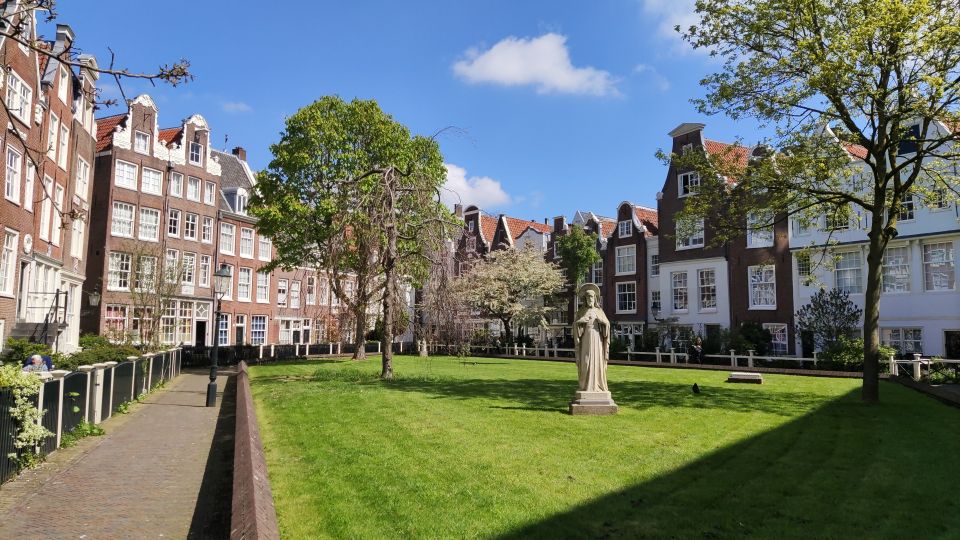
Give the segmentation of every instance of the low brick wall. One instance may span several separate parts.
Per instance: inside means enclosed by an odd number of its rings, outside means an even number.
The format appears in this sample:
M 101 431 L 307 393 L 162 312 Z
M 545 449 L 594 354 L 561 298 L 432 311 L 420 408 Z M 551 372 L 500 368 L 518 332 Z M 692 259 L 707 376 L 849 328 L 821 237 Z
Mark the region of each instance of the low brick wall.
M 253 402 L 246 362 L 240 362 L 237 378 L 237 402 L 231 527 L 231 539 L 280 539 L 276 515 L 263 448 Z

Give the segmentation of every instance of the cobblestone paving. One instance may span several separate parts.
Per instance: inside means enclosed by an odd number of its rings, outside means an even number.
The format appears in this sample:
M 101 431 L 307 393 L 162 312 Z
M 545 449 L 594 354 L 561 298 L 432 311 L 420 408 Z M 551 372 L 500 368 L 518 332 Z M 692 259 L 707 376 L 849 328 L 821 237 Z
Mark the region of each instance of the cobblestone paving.
M 116 416 L 103 423 L 107 435 L 82 439 L 77 446 L 52 453 L 48 462 L 35 471 L 30 471 L 0 488 L 0 539 L 89 539 L 206 538 L 222 536 L 211 532 L 204 520 L 221 520 L 208 504 L 198 498 L 202 491 L 207 495 L 218 495 L 216 489 L 210 490 L 210 472 L 229 475 L 222 463 L 222 452 L 213 447 L 223 393 L 229 381 L 223 372 L 218 380 L 218 407 L 204 407 L 208 376 L 197 372 L 181 374 L 165 388 L 151 395 L 141 404 L 133 406 L 129 414 Z M 215 488 L 225 484 L 229 479 L 214 479 Z M 226 412 L 232 405 L 228 398 Z

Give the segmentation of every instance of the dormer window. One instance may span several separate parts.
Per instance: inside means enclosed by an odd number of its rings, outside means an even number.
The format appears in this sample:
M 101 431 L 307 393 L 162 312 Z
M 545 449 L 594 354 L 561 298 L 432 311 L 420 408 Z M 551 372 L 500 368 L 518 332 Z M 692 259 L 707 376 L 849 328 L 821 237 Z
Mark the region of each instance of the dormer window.
M 191 142 L 189 150 L 189 160 L 191 164 L 202 165 L 203 153 L 203 147 L 200 143 L 196 142 Z
M 138 153 L 145 154 L 149 154 L 149 135 L 143 132 L 137 131 L 135 133 L 134 150 Z
M 468 224 L 468 231 L 472 233 L 475 229 L 475 222 L 473 221 L 469 221 Z
M 700 184 L 700 178 L 698 173 L 694 172 L 689 172 L 678 175 L 678 184 L 679 182 L 678 190 L 679 196 L 682 197 L 695 194 L 699 190 Z
M 618 236 L 621 238 L 628 237 L 632 235 L 632 224 L 630 220 L 624 220 L 619 222 L 618 227 Z
M 898 150 L 898 155 L 903 155 L 917 152 L 918 146 L 918 142 L 920 139 L 920 124 L 914 124 L 907 129 L 899 143 Z
M 682 146 L 681 154 L 685 154 L 691 150 L 692 150 L 693 146 L 693 144 L 691 143 L 687 143 Z
M 235 212 L 241 214 L 246 214 L 246 210 L 248 203 L 248 195 L 245 189 L 239 187 L 235 194 Z

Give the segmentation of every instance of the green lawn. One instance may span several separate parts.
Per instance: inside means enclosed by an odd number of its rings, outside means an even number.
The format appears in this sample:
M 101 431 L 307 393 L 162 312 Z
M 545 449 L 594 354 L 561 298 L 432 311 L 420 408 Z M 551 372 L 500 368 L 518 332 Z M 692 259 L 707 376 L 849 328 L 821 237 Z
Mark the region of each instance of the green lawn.
M 608 376 L 620 414 L 606 417 L 572 417 L 565 413 L 576 386 L 576 367 L 567 363 L 481 359 L 465 365 L 452 358 L 398 358 L 395 381 L 378 381 L 379 360 L 255 366 L 250 373 L 281 528 L 284 538 L 737 538 L 960 538 L 960 411 L 892 383 L 883 383 L 881 405 L 859 404 L 859 380 L 766 375 L 763 386 L 725 384 L 726 372 L 610 366 Z M 694 381 L 704 390 L 698 396 L 690 391 Z

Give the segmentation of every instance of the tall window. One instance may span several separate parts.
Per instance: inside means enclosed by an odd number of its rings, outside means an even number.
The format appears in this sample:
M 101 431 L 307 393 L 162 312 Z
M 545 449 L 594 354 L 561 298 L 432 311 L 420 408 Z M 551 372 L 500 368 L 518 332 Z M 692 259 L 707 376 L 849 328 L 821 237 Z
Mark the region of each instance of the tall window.
M 181 210 L 170 208 L 168 214 L 168 236 L 172 236 L 175 237 L 179 236 L 180 232 Z
M 616 284 L 617 306 L 617 313 L 636 313 L 636 282 L 622 282 Z
M 776 307 L 775 265 L 761 265 L 759 266 L 749 266 L 748 271 L 750 308 L 768 309 Z
M 263 272 L 257 272 L 257 280 L 256 301 L 260 303 L 269 303 L 269 297 L 270 277 L 269 273 Z
M 121 337 L 126 330 L 127 322 L 127 306 L 113 304 L 106 306 L 105 311 L 104 323 L 107 334 L 114 336 Z
M 652 254 L 650 262 L 650 274 L 652 277 L 656 277 L 660 275 L 659 260 L 659 254 Z
M 35 190 L 36 168 L 32 162 L 28 162 L 24 185 L 23 208 L 32 213 L 34 206 Z M 76 194 L 86 201 L 86 192 L 84 191 L 82 195 L 79 192 Z M 80 188 L 79 179 L 78 180 L 78 192 Z
M 636 246 L 633 245 L 616 247 L 616 266 L 615 270 L 617 275 L 628 274 L 634 273 L 636 269 Z
M 701 218 L 691 229 L 680 222 L 677 223 L 677 230 L 676 249 L 688 249 L 704 246 L 704 222 Z M 685 236 L 681 236 L 681 231 L 689 232 Z
M 915 219 L 915 199 L 912 193 L 908 193 L 902 198 L 900 210 L 898 214 L 898 221 L 911 221 Z
M 43 183 L 43 194 L 41 210 L 41 221 L 39 235 L 42 240 L 49 240 L 49 236 L 50 220 L 52 208 L 53 184 L 53 180 L 45 175 Z
M 715 269 L 700 269 L 698 272 L 699 287 L 700 305 L 700 310 L 717 309 L 717 297 L 715 273 Z
M 58 162 L 58 166 L 62 169 L 66 170 L 67 166 L 67 162 L 69 154 L 68 150 L 70 137 L 69 136 L 69 128 L 63 123 L 61 122 L 60 132 Z
M 81 219 L 74 219 L 72 222 L 71 256 L 75 258 L 82 258 L 83 254 L 83 241 L 85 229 L 85 222 Z
M 127 253 L 117 252 L 111 252 L 109 257 L 108 276 L 108 289 L 113 290 L 129 290 L 130 285 L 131 255 Z
M 783 356 L 788 354 L 788 329 L 786 324 L 776 323 L 763 323 L 762 327 L 770 332 L 771 336 L 772 354 L 778 356 Z
M 193 285 L 195 276 L 196 266 L 196 253 L 184 252 L 182 257 L 182 261 L 181 284 Z
M 240 268 L 238 274 L 237 301 L 251 301 L 252 276 L 252 269 L 248 268 Z
M 799 252 L 795 256 L 797 263 L 797 273 L 800 278 L 809 278 L 812 272 L 812 261 L 809 253 Z
M 687 272 L 671 272 L 671 279 L 673 303 L 673 311 L 684 311 L 688 310 L 688 300 L 687 277 Z
M 159 171 L 144 167 L 143 169 L 142 182 L 142 192 L 145 193 L 158 195 L 162 194 L 162 173 Z
M 306 279 L 306 305 L 316 305 L 316 277 L 311 276 Z
M 255 315 L 251 317 L 251 344 L 256 345 L 261 345 L 265 343 L 266 339 L 267 317 L 262 315 Z
M 910 255 L 908 247 L 904 246 L 902 247 L 887 247 L 884 253 L 882 265 L 882 292 L 889 293 L 909 292 L 910 288 Z
M 220 245 L 219 247 L 220 253 L 231 255 L 235 254 L 235 227 L 233 224 L 221 223 L 220 240 Z
M 196 142 L 191 142 L 189 149 L 189 157 L 190 163 L 197 165 L 202 165 L 203 152 L 203 148 L 201 144 Z
M 8 110 L 16 116 L 20 120 L 29 125 L 32 106 L 32 89 L 15 72 L 9 71 L 6 77 L 7 86 L 6 97 L 6 103 Z
M 678 175 L 678 182 L 679 196 L 683 197 L 694 194 L 699 190 L 700 184 L 700 178 L 697 172 L 688 172 Z
M 218 327 L 218 345 L 223 346 L 229 346 L 229 338 L 230 316 L 229 314 L 220 314 L 220 317 Z
M 661 293 L 658 289 L 657 291 L 651 291 L 651 312 L 658 312 L 662 310 L 661 297 Z
M 8 144 L 7 146 L 6 159 L 5 190 L 4 189 L 5 198 L 17 204 L 21 203 L 20 202 L 21 174 L 22 154 Z
M 206 243 L 209 244 L 213 242 L 212 234 L 214 220 L 209 217 L 203 217 L 202 231 L 201 238 L 202 243 Z
M 241 228 L 239 255 L 245 258 L 253 258 L 254 254 L 254 233 L 253 229 L 245 228 Z
M 192 177 L 188 177 L 187 190 L 187 199 L 199 202 L 201 198 L 201 180 L 198 178 L 190 176 Z
M 832 231 L 840 231 L 847 230 L 851 228 L 852 215 L 849 206 L 842 206 L 835 209 L 836 211 L 827 213 L 825 221 L 827 230 Z
M 63 213 L 65 190 L 63 186 L 59 184 L 55 184 L 54 189 L 54 202 L 53 223 L 53 227 L 51 231 L 51 241 L 54 245 L 59 246 L 61 242 L 61 237 L 63 226 Z
M 211 257 L 207 255 L 201 255 L 199 263 L 198 284 L 201 287 L 209 287 L 210 283 L 211 267 Z
M 234 269 L 232 265 L 222 265 L 228 268 L 230 279 L 226 280 L 226 291 L 224 295 L 224 299 L 231 299 L 233 292 L 233 280 L 235 275 Z
M 286 307 L 287 303 L 287 283 L 288 283 L 286 279 L 278 279 L 277 301 L 277 305 L 281 307 Z
M 159 237 L 160 210 L 145 208 L 140 208 L 138 239 L 149 241 L 157 241 Z
M 133 238 L 135 205 L 119 202 L 114 202 L 111 223 L 111 236 Z
M 215 205 L 216 183 L 207 181 L 209 182 L 205 182 L 204 203 L 208 205 Z
M 138 257 L 135 275 L 135 280 L 134 284 L 135 290 L 140 291 L 155 292 L 155 284 L 157 264 L 157 257 L 142 255 Z
M 184 231 L 183 238 L 190 240 L 197 240 L 197 234 L 199 215 L 191 213 L 186 213 L 184 221 Z
M 774 228 L 772 224 L 773 218 L 769 213 L 750 213 L 747 218 L 747 226 L 748 230 L 747 239 L 747 248 L 753 248 L 773 247 L 774 242 Z
M 137 186 L 138 167 L 134 164 L 118 160 L 116 161 L 115 186 L 136 190 Z
M 183 174 L 176 172 L 170 172 L 168 180 L 168 194 L 171 196 L 180 198 L 183 194 Z
M 593 265 L 591 275 L 591 282 L 598 285 L 601 285 L 603 281 L 603 261 L 604 260 L 600 259 Z
M 56 114 L 51 113 L 49 120 L 48 127 L 47 155 L 51 160 L 56 160 L 58 145 L 57 137 L 59 132 L 59 119 Z
M 952 242 L 923 244 L 923 257 L 925 290 L 932 291 L 954 290 L 955 285 L 955 270 L 954 247 Z
M 16 254 L 18 245 L 19 233 L 15 231 L 6 230 L 2 250 L 0 254 L 0 293 L 9 294 L 13 294 L 14 286 L 14 280 L 16 269 Z
M 177 282 L 181 274 L 179 267 L 178 269 L 179 257 L 179 251 L 174 249 L 167 249 L 164 266 L 164 274 L 166 282 L 173 284 Z
M 272 258 L 272 242 L 270 238 L 260 234 L 259 238 L 258 255 L 259 260 L 266 261 L 270 261 Z
M 618 223 L 618 235 L 620 238 L 632 236 L 632 222 L 629 220 L 623 220 Z
M 835 270 L 835 279 L 837 288 L 851 294 L 863 292 L 862 273 L 862 257 L 860 251 L 838 252 Z
M 134 151 L 143 154 L 149 154 L 149 138 L 148 134 L 138 131 L 135 132 Z
M 300 306 L 301 281 L 292 281 L 290 284 L 290 293 L 289 295 L 290 307 L 297 310 Z
M 76 193 L 81 199 L 86 200 L 88 196 L 89 180 L 90 166 L 84 159 L 78 157 L 76 175 L 76 185 L 75 189 Z M 28 168 L 28 173 L 31 172 Z

